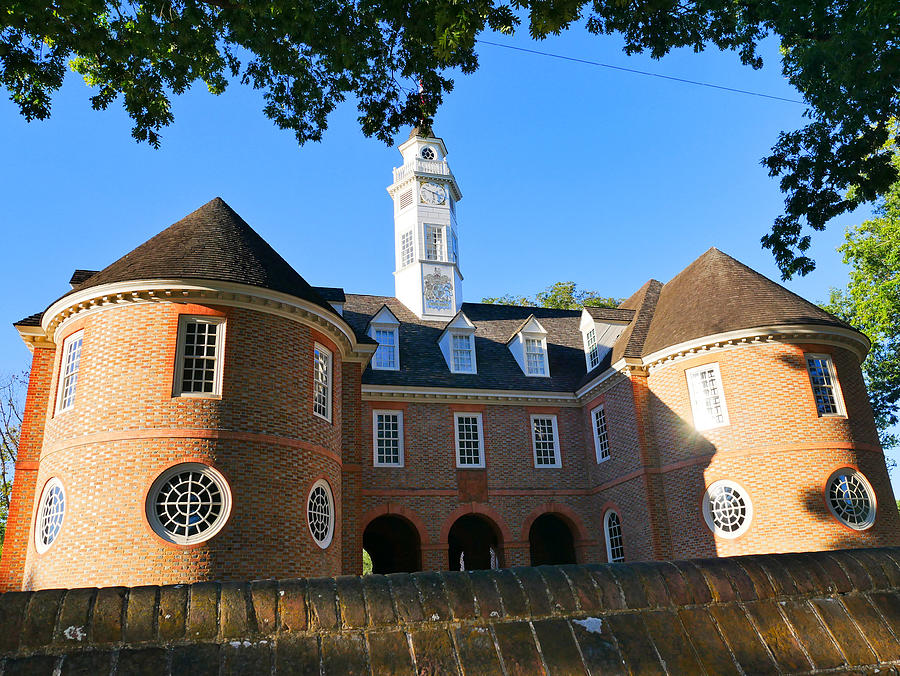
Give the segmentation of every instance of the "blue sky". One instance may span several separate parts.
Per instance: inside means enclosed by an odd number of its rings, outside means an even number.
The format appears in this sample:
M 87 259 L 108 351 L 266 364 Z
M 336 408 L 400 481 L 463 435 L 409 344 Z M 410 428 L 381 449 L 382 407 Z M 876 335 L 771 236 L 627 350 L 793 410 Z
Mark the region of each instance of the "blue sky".
M 782 130 L 802 126 L 805 107 L 479 45 L 481 68 L 472 76 L 459 76 L 436 119 L 435 130 L 444 140 L 464 197 L 459 206 L 461 264 L 467 301 L 509 292 L 530 296 L 555 281 L 568 280 L 610 296 L 627 297 L 650 277 L 666 281 L 711 246 L 716 246 L 772 278 L 780 278 L 771 255 L 758 244 L 784 203 L 777 184 L 759 163 Z M 73 268 L 101 268 L 215 196 L 222 196 L 312 284 L 341 286 L 351 292 L 393 295 L 392 204 L 385 190 L 400 153 L 360 133 L 352 103 L 334 112 L 323 143 L 300 147 L 262 115 L 260 95 L 235 85 L 218 98 L 199 87 L 174 101 L 175 125 L 165 131 L 160 151 L 133 142 L 128 119 L 118 106 L 101 113 L 90 109 L 88 88 L 72 75 L 55 100 L 52 120 L 27 124 L 8 100 L 0 101 L 0 143 L 5 161 L 0 168 L 0 233 L 4 254 L 0 277 L 0 374 L 23 367 L 29 355 L 9 323 L 41 309 L 65 291 Z M 761 72 L 745 68 L 734 53 L 677 51 L 660 61 L 623 55 L 618 38 L 590 36 L 578 30 L 536 44 L 529 40 L 525 29 L 516 37 L 486 36 L 489 40 L 791 98 L 800 98 L 781 76 L 776 43 L 766 44 L 767 64 Z M 845 227 L 862 221 L 868 211 L 837 219 L 825 233 L 816 233 L 812 252 L 820 267 L 812 274 L 786 285 L 812 301 L 826 300 L 829 288 L 845 284 L 847 271 L 836 251 Z

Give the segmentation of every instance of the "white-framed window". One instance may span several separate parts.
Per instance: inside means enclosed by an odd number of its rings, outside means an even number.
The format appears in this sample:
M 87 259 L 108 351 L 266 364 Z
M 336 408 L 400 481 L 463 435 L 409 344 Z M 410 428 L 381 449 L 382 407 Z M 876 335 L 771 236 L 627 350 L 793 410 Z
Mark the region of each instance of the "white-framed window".
M 711 363 L 685 370 L 691 402 L 695 428 L 700 431 L 729 424 L 728 415 L 719 367 L 718 363 Z
M 561 467 L 561 463 L 557 419 L 556 415 L 531 415 L 531 422 L 535 467 Z
M 319 479 L 313 485 L 310 491 L 307 502 L 307 519 L 310 532 L 315 542 L 320 548 L 325 549 L 331 544 L 333 538 L 335 518 L 334 502 L 331 487 L 325 479 Z
M 749 527 L 752 519 L 753 511 L 752 503 L 746 490 L 738 484 L 729 480 L 719 480 L 709 486 L 703 496 L 702 510 L 707 526 L 719 537 L 730 539 L 736 538 L 743 534 Z
M 224 477 L 212 467 L 199 463 L 182 463 L 167 469 L 153 483 L 147 495 L 145 509 L 150 526 L 160 537 L 175 544 L 188 545 L 208 540 L 218 533 L 225 524 L 229 516 L 232 503 L 230 489 Z
M 414 236 L 411 230 L 401 234 L 401 268 L 405 267 L 413 263 L 414 259 Z
M 444 249 L 444 226 L 425 224 L 426 248 L 426 259 L 433 261 L 441 261 L 445 260 Z
M 70 409 L 74 404 L 83 340 L 83 331 L 78 331 L 67 337 L 63 344 L 62 355 L 59 378 L 56 411 L 58 413 Z
M 60 480 L 54 476 L 45 484 L 39 503 L 39 509 L 34 530 L 34 542 L 36 551 L 41 554 L 47 551 L 59 535 L 65 514 L 66 501 L 64 489 Z
M 449 241 L 450 245 L 450 262 L 458 262 L 458 238 L 455 231 L 451 227 Z
M 373 451 L 374 455 L 373 462 L 374 466 L 385 466 L 402 467 L 404 463 L 403 411 L 393 410 L 374 410 L 373 415 Z
M 844 467 L 833 472 L 826 484 L 826 502 L 833 516 L 845 525 L 855 530 L 865 530 L 871 527 L 874 523 L 876 515 L 876 503 L 874 491 L 865 477 L 854 468 Z
M 468 333 L 451 333 L 451 342 L 453 365 L 453 372 L 462 373 L 475 373 L 474 346 L 474 336 Z
M 225 320 L 220 317 L 202 317 L 183 315 L 179 317 L 179 331 L 176 361 L 177 367 L 175 377 L 174 396 L 189 396 L 200 397 L 221 395 L 222 366 L 224 342 Z
M 546 352 L 543 339 L 525 337 L 526 374 L 532 376 L 546 376 L 547 372 L 546 361 Z
M 845 410 L 836 375 L 833 362 L 830 355 L 824 354 L 805 354 L 805 359 L 818 414 L 820 417 L 835 416 L 845 416 Z
M 604 517 L 604 529 L 607 551 L 607 559 L 609 563 L 616 563 L 624 561 L 625 557 L 624 552 L 624 547 L 621 523 L 619 516 L 614 510 L 608 510 Z
M 587 333 L 585 337 L 588 361 L 588 371 L 592 370 L 600 365 L 600 350 L 596 332 L 596 328 L 591 328 Z
M 314 414 L 331 422 L 332 402 L 332 353 L 322 345 L 315 343 L 314 347 L 313 382 L 314 386 L 313 399 L 313 410 Z
M 455 433 L 457 456 L 457 467 L 464 468 L 481 468 L 485 467 L 484 457 L 482 418 L 482 413 L 464 413 L 460 412 L 454 414 Z
M 605 409 L 603 405 L 600 405 L 591 412 L 596 458 L 598 464 L 607 460 L 610 458 L 610 449 Z
M 398 370 L 398 364 L 397 354 L 398 344 L 398 328 L 382 329 L 375 328 L 374 333 L 374 338 L 379 344 L 374 356 L 373 365 L 373 369 L 384 370 Z

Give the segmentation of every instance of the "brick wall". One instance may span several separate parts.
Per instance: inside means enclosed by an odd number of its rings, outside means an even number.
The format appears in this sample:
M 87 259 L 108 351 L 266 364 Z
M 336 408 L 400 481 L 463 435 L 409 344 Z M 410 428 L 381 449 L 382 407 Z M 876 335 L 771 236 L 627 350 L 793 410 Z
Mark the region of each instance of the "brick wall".
M 900 667 L 900 548 L 657 563 L 526 568 L 468 573 L 426 573 L 151 587 L 51 590 L 0 595 L 0 673 L 9 674 L 262 674 L 496 674 L 891 673 Z

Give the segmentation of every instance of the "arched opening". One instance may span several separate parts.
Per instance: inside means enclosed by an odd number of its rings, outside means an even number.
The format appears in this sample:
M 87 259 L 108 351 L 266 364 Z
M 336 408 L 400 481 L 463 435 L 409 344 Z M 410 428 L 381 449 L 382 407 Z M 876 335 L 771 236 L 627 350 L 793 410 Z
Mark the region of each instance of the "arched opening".
M 574 564 L 576 559 L 573 534 L 567 523 L 556 514 L 546 513 L 538 517 L 532 524 L 529 531 L 529 539 L 531 566 Z
M 399 572 L 415 572 L 421 570 L 421 554 L 420 537 L 414 525 L 404 518 L 391 514 L 374 518 L 367 526 L 363 534 L 363 548 L 369 554 L 372 564 L 372 572 L 376 574 L 385 574 Z
M 466 514 L 455 521 L 449 531 L 448 538 L 450 570 L 475 570 L 494 569 L 502 567 L 502 540 L 499 530 L 495 524 L 487 518 L 478 514 Z

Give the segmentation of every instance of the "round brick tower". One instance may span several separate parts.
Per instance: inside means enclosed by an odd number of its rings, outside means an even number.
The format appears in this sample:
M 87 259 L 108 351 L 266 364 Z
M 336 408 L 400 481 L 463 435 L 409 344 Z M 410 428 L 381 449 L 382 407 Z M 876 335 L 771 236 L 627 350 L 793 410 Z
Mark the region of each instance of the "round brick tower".
M 92 275 L 43 313 L 42 328 L 55 345 L 46 424 L 35 490 L 35 522 L 26 553 L 24 588 L 182 583 L 206 580 L 332 575 L 341 574 L 342 454 L 345 391 L 359 388 L 359 372 L 374 347 L 357 338 L 339 314 L 219 198 L 183 219 L 104 270 Z

